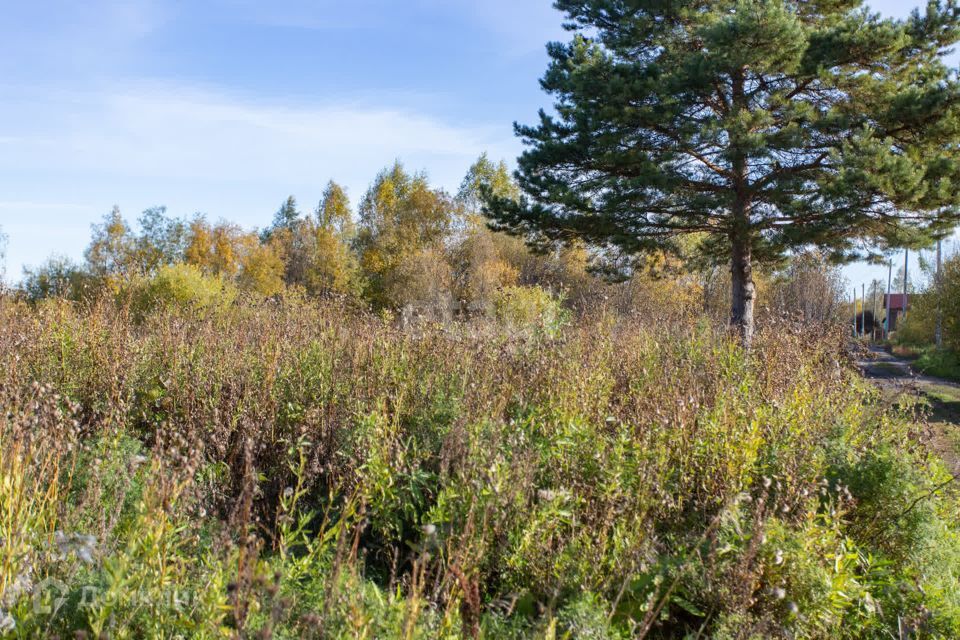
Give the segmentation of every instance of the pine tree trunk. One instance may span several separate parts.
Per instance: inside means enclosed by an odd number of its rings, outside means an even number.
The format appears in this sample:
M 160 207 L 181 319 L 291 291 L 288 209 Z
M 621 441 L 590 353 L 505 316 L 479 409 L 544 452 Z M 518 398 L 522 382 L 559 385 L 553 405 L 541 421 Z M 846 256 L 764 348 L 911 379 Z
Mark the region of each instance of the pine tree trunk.
M 744 350 L 751 349 L 754 330 L 754 310 L 755 288 L 752 271 L 752 237 L 750 229 L 750 198 L 748 186 L 749 180 L 747 155 L 744 142 L 737 131 L 731 131 L 733 185 L 736 195 L 731 212 L 732 223 L 731 232 L 731 314 L 730 327 L 738 333 Z M 745 69 L 739 69 L 732 76 L 732 100 L 736 112 L 747 109 L 748 101 L 745 95 Z
M 752 344 L 754 329 L 754 314 L 755 286 L 752 273 L 752 256 L 749 241 L 742 239 L 734 239 L 732 248 L 731 277 L 732 290 L 730 327 L 737 332 L 745 349 L 749 350 Z

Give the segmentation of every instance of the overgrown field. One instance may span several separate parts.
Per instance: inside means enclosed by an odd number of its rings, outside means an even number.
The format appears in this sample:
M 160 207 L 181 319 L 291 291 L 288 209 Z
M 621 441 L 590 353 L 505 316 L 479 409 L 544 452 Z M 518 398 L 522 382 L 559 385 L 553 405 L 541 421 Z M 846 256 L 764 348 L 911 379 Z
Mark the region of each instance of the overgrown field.
M 295 302 L 241 303 L 204 314 L 155 311 L 143 319 L 112 303 L 84 308 L 54 301 L 32 306 L 3 299 L 0 303 L 0 623 L 9 637 L 210 638 L 927 638 L 960 636 L 960 546 L 957 508 L 942 464 L 924 452 L 922 418 L 887 412 L 843 360 L 843 340 L 787 325 L 762 331 L 749 358 L 730 339 L 692 321 L 656 322 L 602 311 L 550 330 L 517 330 L 492 321 L 400 330 L 390 319 L 328 304 Z

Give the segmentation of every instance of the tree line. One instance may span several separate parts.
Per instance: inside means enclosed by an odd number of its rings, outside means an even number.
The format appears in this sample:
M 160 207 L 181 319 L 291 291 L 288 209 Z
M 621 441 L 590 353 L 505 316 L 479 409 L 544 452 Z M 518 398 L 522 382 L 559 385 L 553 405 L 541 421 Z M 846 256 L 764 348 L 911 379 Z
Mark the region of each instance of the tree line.
M 242 294 L 262 298 L 298 294 L 412 314 L 421 319 L 445 321 L 454 317 L 509 316 L 522 323 L 558 316 L 560 307 L 591 311 L 601 304 L 618 312 L 657 318 L 703 315 L 718 325 L 729 312 L 730 270 L 702 260 L 703 235 L 688 237 L 676 252 L 656 251 L 619 269 L 610 256 L 584 243 L 556 242 L 545 247 L 537 238 L 493 231 L 483 211 L 488 196 L 519 198 L 520 190 L 504 162 L 494 163 L 484 153 L 469 169 L 455 195 L 431 185 L 425 172 L 409 172 L 399 161 L 379 172 L 353 211 L 346 190 L 334 181 L 329 182 L 319 203 L 307 213 L 292 195 L 284 200 L 267 227 L 250 230 L 227 220 L 211 221 L 202 213 L 189 218 L 171 216 L 163 206 L 146 209 L 132 225 L 117 206 L 94 226 L 81 263 L 56 255 L 37 267 L 26 267 L 17 292 L 32 302 L 54 297 L 83 302 L 107 295 L 129 301 L 142 310 L 172 298 L 191 305 L 222 305 Z M 838 268 L 828 265 L 821 251 L 800 251 L 782 264 L 756 271 L 756 287 L 764 300 L 760 316 L 792 317 L 808 324 L 840 321 L 844 287 Z
M 97 226 L 83 266 L 58 259 L 26 274 L 24 290 L 31 299 L 55 293 L 70 296 L 181 261 L 208 275 L 226 278 L 243 289 L 271 296 L 292 286 L 313 294 L 354 296 L 380 306 L 485 310 L 494 292 L 512 284 L 553 284 L 543 273 L 560 273 L 564 288 L 576 283 L 582 266 L 621 277 L 632 277 L 654 265 L 675 261 L 728 272 L 729 278 L 707 280 L 705 289 L 720 281 L 727 292 L 730 324 L 748 347 L 754 331 L 754 303 L 762 298 L 763 274 L 778 271 L 800 254 L 839 263 L 907 247 L 918 248 L 947 235 L 960 221 L 960 78 L 944 57 L 960 39 L 960 2 L 936 0 L 902 20 L 885 19 L 865 8 L 861 0 L 665 2 L 639 3 L 623 0 L 560 0 L 573 41 L 548 45 L 551 62 L 541 84 L 555 100 L 552 112 L 541 111 L 538 125 L 516 127 L 527 146 L 514 182 L 503 167 L 481 157 L 455 197 L 431 186 L 423 174 L 409 173 L 399 164 L 382 171 L 360 202 L 354 227 L 345 193 L 333 182 L 313 215 L 303 215 L 292 198 L 286 201 L 269 227 L 255 235 L 228 223 L 170 220 L 161 208 L 144 212 L 136 235 L 116 210 Z M 480 214 L 517 241 L 490 234 Z M 542 257 L 531 260 L 522 243 L 536 246 Z
M 491 191 L 502 197 L 518 197 L 518 189 L 504 162 L 494 163 L 484 153 L 470 168 L 456 195 L 431 185 L 425 173 L 410 172 L 399 161 L 378 173 L 354 212 L 345 188 L 331 180 L 317 206 L 305 213 L 293 195 L 284 200 L 267 227 L 251 231 L 225 219 L 213 222 L 201 213 L 189 218 L 171 216 L 164 207 L 149 208 L 132 225 L 117 206 L 93 227 L 82 263 L 55 255 L 38 267 L 25 269 L 19 291 L 30 301 L 56 296 L 80 301 L 109 292 L 119 294 L 134 281 L 152 278 L 162 270 L 177 267 L 198 276 L 227 282 L 239 291 L 267 297 L 295 291 L 311 296 L 344 298 L 383 308 L 409 308 L 432 317 L 448 317 L 455 313 L 488 314 L 497 296 L 514 287 L 536 287 L 549 292 L 583 293 L 589 286 L 600 286 L 587 273 L 587 249 L 557 247 L 543 255 L 530 252 L 522 239 L 491 231 L 481 213 L 483 192 Z

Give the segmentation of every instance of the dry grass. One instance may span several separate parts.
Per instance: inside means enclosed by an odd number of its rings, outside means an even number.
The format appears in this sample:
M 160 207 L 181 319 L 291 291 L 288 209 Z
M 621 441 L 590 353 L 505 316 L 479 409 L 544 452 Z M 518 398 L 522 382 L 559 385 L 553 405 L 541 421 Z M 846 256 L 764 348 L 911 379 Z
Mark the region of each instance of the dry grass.
M 113 303 L 81 308 L 54 301 L 34 306 L 0 301 L 0 397 L 11 412 L 3 426 L 1 514 L 4 540 L 0 593 L 19 634 L 84 632 L 119 637 L 595 637 L 682 636 L 700 631 L 720 637 L 854 637 L 906 623 L 927 634 L 958 628 L 957 597 L 936 591 L 960 553 L 930 572 L 928 533 L 936 528 L 958 550 L 941 490 L 902 517 L 876 525 L 877 509 L 894 510 L 937 479 L 938 466 L 914 445 L 909 424 L 850 397 L 857 379 L 842 361 L 842 341 L 787 325 L 763 331 L 751 359 L 726 337 L 681 316 L 655 323 L 600 308 L 551 335 L 510 331 L 482 321 L 402 331 L 387 319 L 328 303 L 244 302 L 212 313 L 156 312 L 139 323 Z M 55 576 L 69 595 L 56 615 L 32 613 L 31 601 L 10 589 L 29 565 L 33 582 Z M 916 528 L 914 537 L 879 535 L 876 527 Z M 868 465 L 879 475 L 875 485 L 850 482 Z M 907 462 L 912 476 L 875 471 Z M 98 597 L 83 603 L 82 587 L 93 585 Z M 917 586 L 888 593 L 890 580 Z M 52 553 L 57 530 L 67 553 Z

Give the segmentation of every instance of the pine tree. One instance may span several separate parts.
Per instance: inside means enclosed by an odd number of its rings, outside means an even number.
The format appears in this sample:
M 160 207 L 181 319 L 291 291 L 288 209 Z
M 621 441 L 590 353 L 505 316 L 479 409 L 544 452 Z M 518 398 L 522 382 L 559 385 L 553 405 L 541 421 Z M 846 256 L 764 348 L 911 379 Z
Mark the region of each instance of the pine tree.
M 260 234 L 261 244 L 270 245 L 273 254 L 282 257 L 284 265 L 283 278 L 286 284 L 304 286 L 306 282 L 313 244 L 312 231 L 308 220 L 302 218 L 297 206 L 296 199 L 291 195 L 284 202 L 276 213 L 271 225 Z
M 301 220 L 301 215 L 297 207 L 297 203 L 295 197 L 291 195 L 284 202 L 275 214 L 271 226 L 262 233 L 262 240 L 266 242 L 275 234 L 282 231 L 291 231 L 295 229 Z
M 906 20 L 887 20 L 868 12 L 857 0 L 560 0 L 555 5 L 567 14 L 572 43 L 548 45 L 552 60 L 541 86 L 556 99 L 556 115 L 541 112 L 539 125 L 516 127 L 530 147 L 519 160 L 518 180 L 525 196 L 520 202 L 490 196 L 487 210 L 497 227 L 543 242 L 585 240 L 601 252 L 633 255 L 675 248 L 681 236 L 703 233 L 702 254 L 714 262 L 730 264 L 732 279 L 731 322 L 748 346 L 753 335 L 754 264 L 777 263 L 799 247 L 820 246 L 836 261 L 849 260 L 880 249 L 927 241 L 956 223 L 960 189 L 960 163 L 957 156 L 959 87 L 956 74 L 943 63 L 944 49 L 960 39 L 960 11 L 955 0 L 935 1 Z

